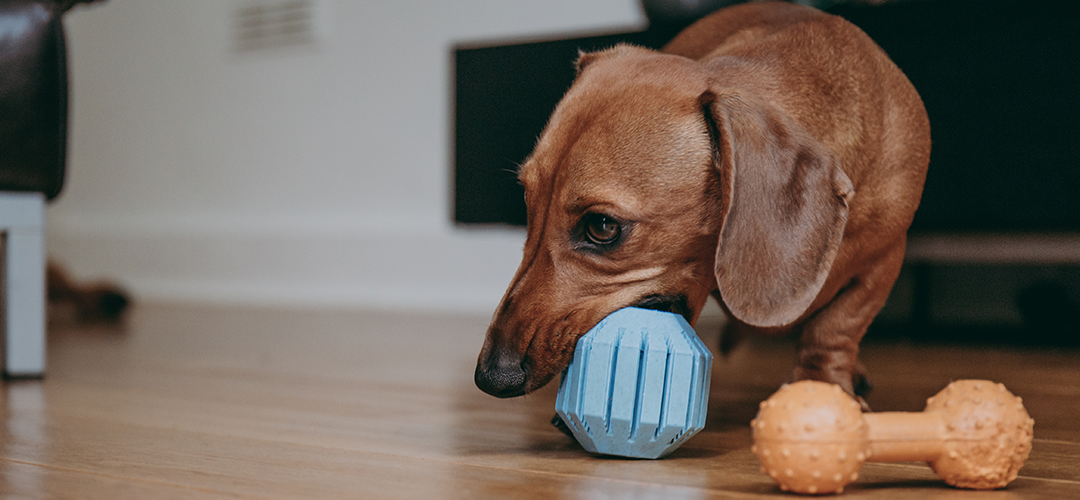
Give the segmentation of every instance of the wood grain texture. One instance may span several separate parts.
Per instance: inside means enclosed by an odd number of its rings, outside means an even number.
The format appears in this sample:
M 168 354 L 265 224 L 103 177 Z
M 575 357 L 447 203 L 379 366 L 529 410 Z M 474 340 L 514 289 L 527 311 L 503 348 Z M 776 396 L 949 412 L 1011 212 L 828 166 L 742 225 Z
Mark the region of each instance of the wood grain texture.
M 203 306 L 150 304 L 137 306 L 126 324 L 118 327 L 81 327 L 56 322 L 50 332 L 48 377 L 43 381 L 5 382 L 0 397 L 0 498 L 736 498 L 787 497 L 763 473 L 751 452 L 748 424 L 758 405 L 788 377 L 794 353 L 790 340 L 753 339 L 715 363 L 707 428 L 666 459 L 654 461 L 594 457 L 547 424 L 554 411 L 555 384 L 524 398 L 500 400 L 483 394 L 472 385 L 472 371 L 488 318 L 329 311 L 232 309 Z M 863 356 L 877 386 L 869 401 L 876 410 L 921 410 L 927 398 L 956 378 L 987 378 L 1003 382 L 1023 399 L 1036 424 L 1034 448 L 1021 476 L 1007 490 L 979 493 L 948 488 L 923 464 L 868 464 L 843 498 L 1080 498 L 1080 358 L 1077 351 L 929 346 L 898 343 L 865 345 Z M 698 327 L 707 345 L 716 345 L 716 325 L 707 321 Z

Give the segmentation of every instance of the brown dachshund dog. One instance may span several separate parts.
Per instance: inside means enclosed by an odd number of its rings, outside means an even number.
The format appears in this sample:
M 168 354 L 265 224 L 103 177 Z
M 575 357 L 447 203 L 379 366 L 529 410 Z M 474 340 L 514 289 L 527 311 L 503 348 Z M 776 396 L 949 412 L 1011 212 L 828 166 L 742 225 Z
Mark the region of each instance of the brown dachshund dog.
M 930 151 L 929 123 L 921 99 L 905 76 L 864 32 L 842 19 L 807 7 L 781 2 L 755 2 L 726 8 L 688 27 L 660 52 L 624 45 L 580 56 L 576 81 L 559 104 L 519 176 L 526 193 L 528 229 L 523 261 L 493 318 L 475 370 L 475 382 L 483 391 L 502 398 L 523 395 L 544 385 L 569 364 L 578 339 L 605 316 L 628 305 L 680 313 L 693 324 L 711 294 L 729 315 L 729 331 L 800 335 L 793 380 L 811 379 L 835 383 L 854 395 L 862 380 L 857 358 L 861 338 L 884 303 L 901 268 L 908 229 L 921 197 Z

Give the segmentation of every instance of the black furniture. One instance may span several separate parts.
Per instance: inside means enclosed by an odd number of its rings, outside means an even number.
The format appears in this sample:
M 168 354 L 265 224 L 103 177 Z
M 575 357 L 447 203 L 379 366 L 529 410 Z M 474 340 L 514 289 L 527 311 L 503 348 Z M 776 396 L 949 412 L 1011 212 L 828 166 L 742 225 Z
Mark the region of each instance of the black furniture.
M 3 354 L 0 358 L 0 370 L 5 377 L 35 377 L 43 375 L 45 367 L 45 254 L 43 230 L 45 202 L 57 196 L 63 186 L 66 151 L 68 81 L 62 16 L 76 1 L 20 0 L 0 0 L 0 242 L 2 269 L 3 322 L 0 326 Z

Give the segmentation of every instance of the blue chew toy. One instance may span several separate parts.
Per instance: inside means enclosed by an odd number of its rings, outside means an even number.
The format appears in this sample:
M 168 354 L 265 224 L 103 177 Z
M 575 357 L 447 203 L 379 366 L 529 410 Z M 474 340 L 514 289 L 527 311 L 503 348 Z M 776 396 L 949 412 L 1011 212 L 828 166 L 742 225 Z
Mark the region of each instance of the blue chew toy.
M 607 316 L 578 341 L 574 356 L 561 381 L 555 410 L 585 450 L 601 454 L 653 459 L 667 455 L 704 427 L 709 393 L 712 355 L 682 316 L 671 313 L 635 308 L 623 308 Z

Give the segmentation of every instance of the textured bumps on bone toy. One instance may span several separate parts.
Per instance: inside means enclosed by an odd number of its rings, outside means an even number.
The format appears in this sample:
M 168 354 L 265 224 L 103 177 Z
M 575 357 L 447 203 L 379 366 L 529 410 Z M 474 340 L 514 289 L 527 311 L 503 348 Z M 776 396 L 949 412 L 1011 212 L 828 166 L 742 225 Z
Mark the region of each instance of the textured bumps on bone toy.
M 841 493 L 846 485 L 855 480 L 864 462 L 924 461 L 949 484 L 956 487 L 976 489 L 1002 488 L 1015 479 L 1030 452 L 1034 424 L 1018 397 L 1009 392 L 1004 385 L 982 380 L 959 380 L 929 399 L 923 412 L 862 413 L 859 404 L 836 385 L 813 381 L 803 381 L 787 385 L 761 404 L 757 417 L 751 423 L 754 442 L 752 450 L 759 458 L 763 471 L 780 484 L 781 490 L 812 494 Z

